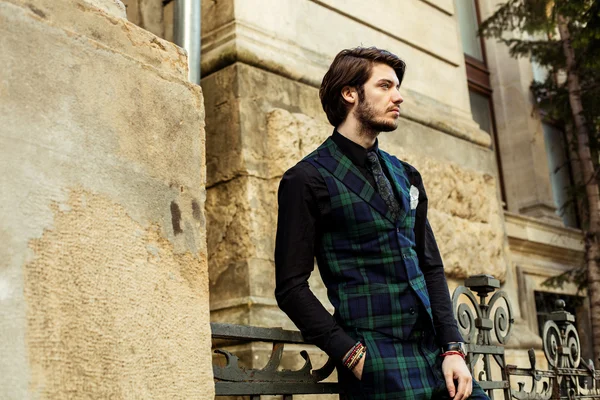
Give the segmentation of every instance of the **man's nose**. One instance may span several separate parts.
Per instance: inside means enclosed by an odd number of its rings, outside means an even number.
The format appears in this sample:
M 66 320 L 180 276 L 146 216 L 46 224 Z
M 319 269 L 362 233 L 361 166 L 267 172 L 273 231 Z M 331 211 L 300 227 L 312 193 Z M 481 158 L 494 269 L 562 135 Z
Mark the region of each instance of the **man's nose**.
M 404 100 L 399 90 L 396 90 L 392 99 L 392 100 L 394 103 L 395 104 L 401 104 Z

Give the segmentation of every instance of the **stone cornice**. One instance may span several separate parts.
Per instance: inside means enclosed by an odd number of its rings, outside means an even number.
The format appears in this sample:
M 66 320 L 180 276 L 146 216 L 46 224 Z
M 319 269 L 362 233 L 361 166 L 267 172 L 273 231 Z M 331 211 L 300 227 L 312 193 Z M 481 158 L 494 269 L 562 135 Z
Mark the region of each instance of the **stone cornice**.
M 582 231 L 575 229 L 561 226 L 538 219 L 508 212 L 505 212 L 505 225 L 511 251 L 532 254 L 572 265 L 576 264 L 583 259 L 585 250 Z
M 456 57 L 456 53 L 449 53 L 445 55 L 438 54 L 443 50 L 438 48 L 436 52 L 427 47 L 420 45 L 414 40 L 410 40 L 400 35 L 392 33 L 390 30 L 379 26 L 379 24 L 371 23 L 365 20 L 366 16 L 355 13 L 347 12 L 346 7 L 342 8 L 334 5 L 329 1 L 325 0 L 309 0 L 318 5 L 345 17 L 370 29 L 376 31 L 393 39 L 403 43 L 428 55 L 439 60 L 455 67 L 460 66 L 460 60 Z M 443 12 L 447 15 L 451 15 L 445 10 L 430 2 L 424 2 L 429 6 Z
M 425 3 L 429 5 L 433 8 L 447 15 L 454 15 L 454 9 L 453 2 L 451 1 L 446 2 L 445 4 L 441 4 L 440 0 L 435 1 L 429 0 L 421 0 Z

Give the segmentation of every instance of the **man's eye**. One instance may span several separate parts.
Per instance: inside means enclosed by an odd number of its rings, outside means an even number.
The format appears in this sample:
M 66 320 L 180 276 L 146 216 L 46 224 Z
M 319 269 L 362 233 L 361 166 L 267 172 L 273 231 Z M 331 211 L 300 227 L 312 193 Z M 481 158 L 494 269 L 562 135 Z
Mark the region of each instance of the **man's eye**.
M 381 87 L 388 89 L 390 87 L 389 84 L 382 84 Z

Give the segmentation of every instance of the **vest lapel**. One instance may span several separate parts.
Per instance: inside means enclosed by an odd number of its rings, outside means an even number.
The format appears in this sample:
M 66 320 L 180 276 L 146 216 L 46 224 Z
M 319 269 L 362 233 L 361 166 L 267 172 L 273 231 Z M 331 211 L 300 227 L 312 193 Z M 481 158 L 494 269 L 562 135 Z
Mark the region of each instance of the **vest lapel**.
M 392 178 L 392 183 L 398 197 L 397 198 L 400 203 L 400 208 L 399 225 L 402 225 L 410 210 L 410 183 L 404 167 L 395 157 L 391 157 L 390 155 L 380 150 L 381 155 L 385 165 Z
M 317 156 L 313 159 L 326 169 L 347 187 L 356 194 L 393 224 L 395 223 L 384 201 L 374 188 L 368 182 L 348 157 L 347 157 L 340 151 L 332 140 L 329 138 L 317 149 Z

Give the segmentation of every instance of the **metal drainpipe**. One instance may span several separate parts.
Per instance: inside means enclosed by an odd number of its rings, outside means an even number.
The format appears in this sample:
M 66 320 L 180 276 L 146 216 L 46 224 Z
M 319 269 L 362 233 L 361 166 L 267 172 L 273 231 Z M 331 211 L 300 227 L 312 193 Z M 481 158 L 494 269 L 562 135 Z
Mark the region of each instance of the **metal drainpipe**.
M 201 0 L 175 0 L 174 9 L 174 17 L 173 26 L 175 43 L 186 50 L 188 54 L 188 58 L 189 72 L 188 77 L 191 83 L 200 84 L 201 74 L 200 66 L 201 60 Z

